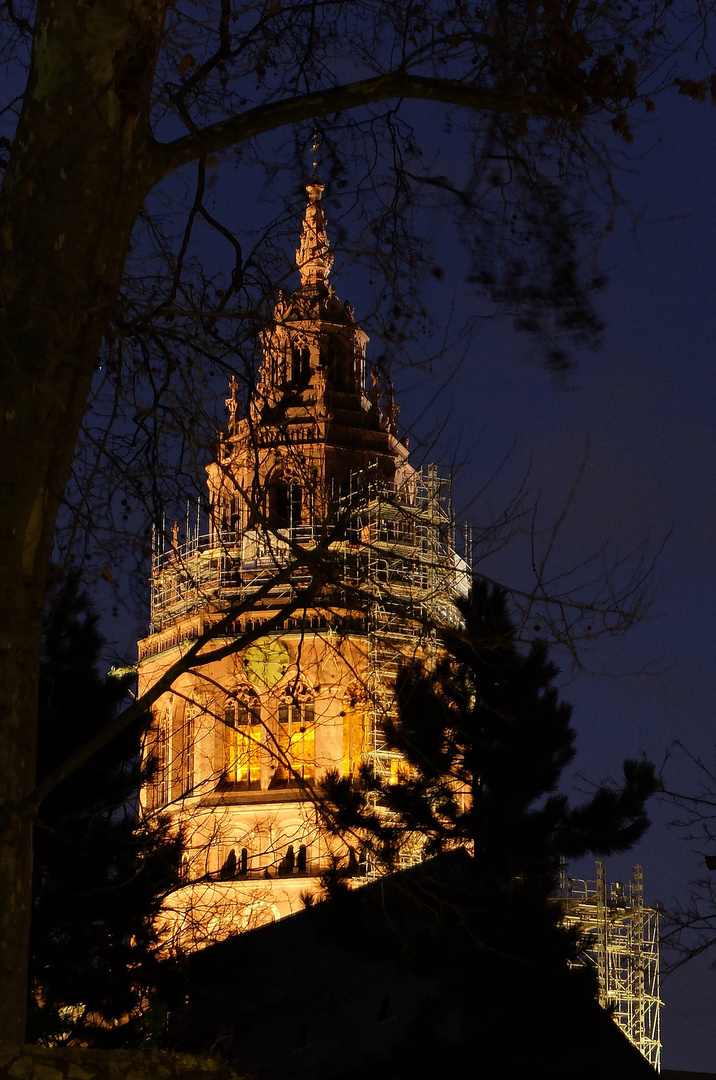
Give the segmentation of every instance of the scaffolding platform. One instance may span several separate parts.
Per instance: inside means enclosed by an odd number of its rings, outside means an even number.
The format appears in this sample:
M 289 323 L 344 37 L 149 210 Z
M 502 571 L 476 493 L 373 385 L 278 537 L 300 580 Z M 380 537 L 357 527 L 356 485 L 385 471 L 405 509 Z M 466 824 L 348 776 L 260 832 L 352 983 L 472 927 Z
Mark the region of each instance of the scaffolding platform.
M 595 965 L 598 975 L 600 1004 L 611 1011 L 615 1022 L 656 1071 L 660 1070 L 661 1042 L 660 1038 L 659 911 L 644 904 L 642 866 L 635 865 L 631 882 L 607 882 L 605 862 L 596 861 L 596 880 L 589 881 L 562 876 L 556 898 L 562 906 L 564 926 L 576 928 L 584 937 L 584 962 Z

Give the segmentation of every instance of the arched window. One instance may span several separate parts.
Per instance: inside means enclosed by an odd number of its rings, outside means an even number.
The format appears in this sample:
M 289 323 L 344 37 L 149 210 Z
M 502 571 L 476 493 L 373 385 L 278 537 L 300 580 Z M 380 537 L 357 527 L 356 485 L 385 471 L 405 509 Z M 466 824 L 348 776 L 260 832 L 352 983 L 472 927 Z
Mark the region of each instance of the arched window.
M 298 484 L 281 482 L 276 484 L 273 493 L 273 526 L 278 529 L 289 530 L 290 534 L 301 525 L 302 509 L 302 489 Z
M 183 727 L 183 733 L 180 762 L 181 776 L 181 788 L 184 794 L 190 794 L 194 786 L 194 759 L 195 737 L 195 719 L 193 706 L 185 710 L 185 719 Z
M 310 350 L 307 346 L 293 345 L 291 352 L 291 373 L 290 378 L 292 383 L 298 385 L 303 385 L 307 384 L 310 378 Z
M 356 775 L 365 759 L 367 751 L 366 740 L 366 724 L 367 694 L 365 688 L 359 684 L 353 684 L 347 691 L 344 699 L 343 718 L 343 772 L 345 776 Z
M 169 784 L 170 780 L 169 757 L 169 737 L 166 724 L 159 720 L 156 726 L 151 729 L 149 735 L 149 759 L 152 779 L 148 791 L 149 800 L 152 808 L 164 806 L 169 802 Z
M 329 335 L 321 342 L 321 363 L 326 375 L 327 380 L 339 389 L 345 391 L 354 389 L 353 384 L 353 360 L 350 345 L 336 335 Z
M 281 703 L 278 708 L 275 742 L 276 767 L 271 787 L 284 787 L 315 779 L 315 713 L 313 701 L 291 699 Z
M 145 761 L 150 771 L 150 782 L 147 787 L 147 799 L 152 808 L 163 806 L 184 793 L 183 776 L 183 747 L 186 736 L 184 724 L 185 703 L 182 697 L 177 698 L 172 691 L 163 696 L 155 708 L 152 724 L 147 734 Z
M 221 866 L 219 870 L 219 876 L 220 880 L 231 880 L 235 878 L 237 870 L 237 861 L 235 849 L 232 848 Z
M 251 705 L 239 698 L 228 698 L 224 709 L 224 782 L 236 787 L 240 790 L 259 790 L 261 777 L 261 756 L 262 734 L 259 705 L 251 700 Z
M 229 504 L 229 518 L 228 522 L 231 533 L 238 535 L 242 526 L 242 502 L 238 495 L 233 495 Z

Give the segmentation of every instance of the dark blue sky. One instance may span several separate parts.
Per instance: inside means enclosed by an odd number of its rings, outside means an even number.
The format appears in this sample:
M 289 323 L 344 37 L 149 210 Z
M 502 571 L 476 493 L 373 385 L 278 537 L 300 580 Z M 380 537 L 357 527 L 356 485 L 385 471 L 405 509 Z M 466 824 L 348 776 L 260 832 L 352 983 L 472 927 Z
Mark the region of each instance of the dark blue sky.
M 655 600 L 649 619 L 622 638 L 599 645 L 588 658 L 593 669 L 610 673 L 649 670 L 648 674 L 621 677 L 580 675 L 565 688 L 565 697 L 574 703 L 579 752 L 575 772 L 595 781 L 618 772 L 622 758 L 645 753 L 658 764 L 676 738 L 716 769 L 714 610 L 716 595 L 716 375 L 714 364 L 716 329 L 713 259 L 716 246 L 716 110 L 675 97 L 658 105 L 663 118 L 662 139 L 620 182 L 642 222 L 634 234 L 626 211 L 601 251 L 611 282 L 600 303 L 607 325 L 603 348 L 585 356 L 564 380 L 550 379 L 535 360 L 525 359 L 526 343 L 504 320 L 489 320 L 471 345 L 468 359 L 435 406 L 450 415 L 451 432 L 461 431 L 465 448 L 479 434 L 457 481 L 460 494 L 470 491 L 470 474 L 483 479 L 500 456 L 515 445 L 504 489 L 531 463 L 530 485 L 541 492 L 546 521 L 568 492 L 588 444 L 588 465 L 564 535 L 564 555 L 587 553 L 609 535 L 623 551 L 649 537 L 654 548 L 668 537 L 657 567 Z M 716 1070 L 716 974 L 703 959 L 683 968 L 664 982 L 662 1022 L 664 1067 Z M 671 905 L 675 897 L 685 898 L 688 880 L 705 874 L 703 861 L 677 831 L 667 828 L 674 811 L 655 806 L 653 829 L 633 853 L 608 861 L 609 879 L 626 879 L 635 861 L 644 864 L 647 901 Z M 698 781 L 695 770 L 676 754 L 666 773 L 670 785 L 693 791 Z M 524 551 L 498 563 L 503 575 L 526 573 Z M 577 868 L 577 876 L 593 876 L 592 866 Z M 442 282 L 446 303 L 455 283 Z M 403 420 L 410 419 L 412 404 L 404 400 Z M 480 504 L 472 512 L 480 520 Z

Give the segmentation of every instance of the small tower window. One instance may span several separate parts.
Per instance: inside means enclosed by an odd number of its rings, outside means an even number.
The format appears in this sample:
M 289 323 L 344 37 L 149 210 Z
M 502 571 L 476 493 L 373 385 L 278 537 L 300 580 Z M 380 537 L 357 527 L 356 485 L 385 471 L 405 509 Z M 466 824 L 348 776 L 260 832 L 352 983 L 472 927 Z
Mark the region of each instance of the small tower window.
M 279 529 L 287 529 L 291 532 L 301 524 L 302 506 L 302 489 L 297 484 L 289 484 L 281 483 L 276 486 L 274 493 L 274 526 Z
M 327 380 L 339 389 L 344 391 L 352 389 L 353 368 L 352 357 L 348 343 L 332 334 L 321 343 L 321 362 L 326 374 Z
M 151 794 L 152 807 L 165 806 L 169 801 L 169 783 L 170 779 L 169 758 L 169 743 L 168 734 L 165 727 L 160 720 L 157 726 L 153 730 L 150 757 L 153 767 Z
M 303 347 L 293 346 L 291 354 L 291 382 L 295 384 L 305 385 L 310 380 L 310 351 L 308 347 Z
M 183 730 L 183 738 L 181 752 L 181 786 L 184 794 L 191 794 L 194 786 L 194 758 L 195 724 L 193 712 L 188 710 Z

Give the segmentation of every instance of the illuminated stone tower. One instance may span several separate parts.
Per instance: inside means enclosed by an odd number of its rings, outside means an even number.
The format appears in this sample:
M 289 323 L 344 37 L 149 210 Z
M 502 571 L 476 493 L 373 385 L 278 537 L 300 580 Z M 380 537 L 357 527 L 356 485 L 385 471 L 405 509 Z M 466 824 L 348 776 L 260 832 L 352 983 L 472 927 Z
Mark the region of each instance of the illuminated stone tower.
M 244 409 L 231 378 L 227 432 L 219 437 L 216 460 L 207 467 L 209 530 L 157 539 L 152 570 L 152 622 L 150 635 L 139 643 L 140 693 L 150 687 L 180 660 L 183 668 L 155 705 L 149 747 L 156 761 L 156 776 L 143 795 L 146 813 L 166 812 L 185 839 L 184 885 L 166 904 L 166 918 L 175 945 L 187 949 L 298 909 L 301 895 L 315 888 L 320 871 L 337 862 L 357 877 L 372 873 L 361 857 L 359 839 L 350 847 L 332 836 L 321 816 L 315 785 L 328 769 L 352 775 L 363 762 L 399 783 L 401 762 L 382 743 L 381 720 L 392 707 L 394 676 L 401 658 L 431 652 L 432 625 L 456 618 L 453 597 L 467 588 L 467 564 L 455 554 L 446 485 L 431 466 L 424 473 L 409 465 L 407 441 L 398 438 L 392 386 L 381 387 L 377 372 L 366 373 L 367 335 L 355 324 L 352 305 L 342 302 L 328 281 L 332 263 L 321 196 L 324 188 L 313 176 L 296 257 L 301 279 L 297 291 L 279 297 L 270 327 L 262 334 L 262 361 L 254 393 Z

